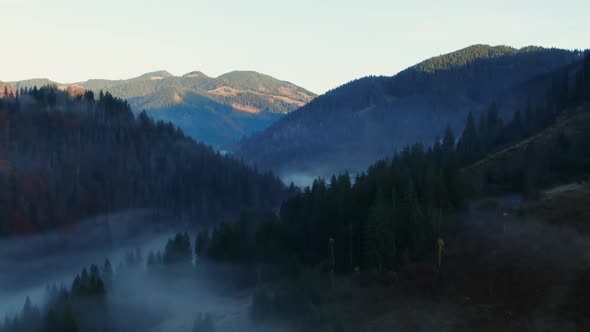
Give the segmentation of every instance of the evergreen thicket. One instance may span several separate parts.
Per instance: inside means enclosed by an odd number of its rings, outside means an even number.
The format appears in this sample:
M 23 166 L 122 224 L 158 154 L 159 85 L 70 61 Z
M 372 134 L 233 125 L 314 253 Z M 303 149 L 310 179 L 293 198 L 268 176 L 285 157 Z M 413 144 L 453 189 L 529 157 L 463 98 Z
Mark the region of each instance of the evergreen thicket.
M 406 262 L 423 258 L 436 250 L 436 240 L 449 225 L 444 224 L 445 216 L 462 209 L 467 199 L 460 169 L 491 153 L 529 137 L 550 126 L 571 107 L 590 100 L 590 55 L 586 54 L 583 62 L 558 70 L 552 75 L 545 98 L 534 103 L 528 100 L 524 115 L 516 111 L 511 120 L 507 122 L 501 117 L 495 101 L 478 120 L 470 112 L 462 136 L 457 140 L 450 128 L 428 149 L 421 144 L 407 147 L 388 161 L 379 161 L 370 166 L 368 170 L 352 179 L 347 173 L 332 177 L 328 182 L 318 178 L 310 187 L 283 202 L 278 220 L 274 217 L 254 228 L 245 221 L 233 224 L 223 224 L 215 228 L 210 239 L 204 235 L 199 236 L 207 241 L 209 258 L 240 263 L 258 262 L 290 264 L 294 261 L 306 265 L 331 264 L 329 240 L 334 239 L 335 267 L 337 271 L 351 271 L 356 268 L 392 269 Z M 584 167 L 574 167 L 576 157 L 562 150 L 560 165 L 562 172 L 588 172 Z M 585 152 L 578 155 L 577 160 L 582 162 L 590 150 L 586 148 Z M 561 145 L 564 150 L 568 144 L 564 135 Z M 571 89 L 565 88 L 575 81 L 576 85 Z M 513 184 L 518 188 L 524 184 Z
M 89 269 L 84 269 L 75 278 L 71 287 L 51 285 L 47 286 L 44 303 L 40 306 L 33 305 L 28 296 L 20 313 L 13 317 L 5 316 L 4 324 L 0 323 L 0 332 L 78 332 L 82 331 L 95 332 L 109 331 L 108 307 L 106 299 L 107 290 L 103 281 L 104 276 L 96 265 L 92 265 Z
M 438 246 L 456 225 L 452 214 L 463 211 L 467 200 L 461 167 L 472 164 L 485 156 L 536 134 L 590 101 L 590 53 L 583 62 L 554 74 L 545 100 L 527 101 L 524 112 L 516 112 L 508 122 L 499 115 L 497 104 L 492 102 L 486 114 L 478 119 L 470 113 L 461 137 L 457 140 L 450 127 L 430 148 L 419 143 L 407 147 L 386 160 L 375 162 L 364 172 L 352 177 L 346 172 L 327 180 L 319 178 L 304 190 L 290 189 L 294 194 L 282 202 L 280 212 L 258 213 L 259 209 L 271 206 L 286 191 L 273 176 L 261 176 L 236 161 L 218 154 L 185 138 L 181 132 L 163 123 L 154 124 L 145 114 L 135 119 L 125 103 L 102 93 L 96 102 L 92 93 L 72 97 L 52 87 L 14 92 L 6 90 L 0 102 L 0 127 L 4 128 L 0 143 L 5 158 L 1 163 L 1 231 L 6 234 L 56 227 L 64 217 L 81 217 L 122 208 L 145 206 L 188 210 L 205 209 L 210 216 L 220 209 L 242 210 L 248 206 L 257 207 L 257 213 L 235 213 L 227 222 L 197 232 L 193 246 L 189 233 L 178 233 L 168 241 L 163 251 L 149 252 L 146 263 L 148 271 L 158 271 L 172 275 L 193 266 L 193 257 L 240 264 L 248 267 L 266 265 L 287 267 L 294 276 L 301 274 L 301 267 L 319 267 L 337 273 L 373 270 L 394 271 L 408 263 L 434 256 Z M 110 320 L 107 293 L 113 291 L 121 277 L 135 278 L 137 274 L 125 272 L 144 267 L 141 250 L 127 254 L 125 267 L 115 273 L 108 259 L 101 268 L 94 265 L 77 275 L 70 288 L 49 286 L 46 304 L 37 307 L 27 298 L 21 312 L 0 324 L 0 332 L 99 332 L 117 330 L 116 323 Z M 296 318 L 313 310 L 319 292 L 291 282 L 286 288 L 279 288 L 271 295 L 262 287 L 257 288 L 251 313 L 255 320 L 263 320 L 269 312 L 291 313 Z M 572 143 L 564 132 L 557 141 L 557 156 L 536 153 L 535 147 L 527 147 L 525 157 L 534 161 L 559 159 L 562 173 L 589 173 L 590 167 L 590 139 Z M 208 314 L 198 314 L 192 331 L 215 331 L 214 318 Z M 82 196 L 89 201 L 78 201 Z
M 465 127 L 457 145 L 457 152 L 462 165 L 469 165 L 481 159 L 487 155 L 496 152 L 534 135 L 554 124 L 562 117 L 567 117 L 574 108 L 590 101 L 590 54 L 587 53 L 580 63 L 560 69 L 551 75 L 544 97 L 534 101 L 530 98 L 523 104 L 522 111 L 518 108 L 507 122 L 500 117 L 496 103 L 492 102 L 487 111 L 476 121 L 473 113 L 469 113 L 467 117 Z
M 97 99 L 90 90 L 79 96 L 73 96 L 52 86 L 8 92 L 0 101 L 0 236 L 15 234 L 30 234 L 69 224 L 84 218 L 129 208 L 155 208 L 174 212 L 177 217 L 190 216 L 195 220 L 213 221 L 217 218 L 238 215 L 242 209 L 271 209 L 278 206 L 284 196 L 285 189 L 281 182 L 271 174 L 261 174 L 230 157 L 219 153 L 207 146 L 195 142 L 169 123 L 155 122 L 143 113 L 135 117 L 127 103 L 107 93 L 100 93 Z
M 329 182 L 319 178 L 309 187 L 284 202 L 281 208 L 279 219 L 271 217 L 257 225 L 244 219 L 237 223 L 224 223 L 214 228 L 208 243 L 208 258 L 237 263 L 271 263 L 288 265 L 295 262 L 309 266 L 324 264 L 330 260 L 329 240 L 333 238 L 335 271 L 352 272 L 357 266 L 366 269 L 391 269 L 406 262 L 423 258 L 434 251 L 436 238 L 441 236 L 444 217 L 463 208 L 464 202 L 457 158 L 452 137 L 447 137 L 443 142 L 428 149 L 419 144 L 406 148 L 390 160 L 375 163 L 368 170 L 352 179 L 347 173 L 332 177 Z
M 281 119 L 265 130 L 243 139 L 237 146 L 236 153 L 261 167 L 277 170 L 304 169 L 340 169 L 342 164 L 355 171 L 364 169 L 374 161 L 388 157 L 395 151 L 418 141 L 429 146 L 448 124 L 457 133 L 463 129 L 465 116 L 471 110 L 477 117 L 495 100 L 499 101 L 497 106 L 500 117 L 512 114 L 516 105 L 529 94 L 535 101 L 546 83 L 543 77 L 561 68 L 582 61 L 582 52 L 532 47 L 517 49 L 501 46 L 475 45 L 458 51 L 432 58 L 404 70 L 392 77 L 366 77 L 347 83 L 316 98 L 304 106 Z M 555 86 L 562 88 L 561 80 L 555 80 Z

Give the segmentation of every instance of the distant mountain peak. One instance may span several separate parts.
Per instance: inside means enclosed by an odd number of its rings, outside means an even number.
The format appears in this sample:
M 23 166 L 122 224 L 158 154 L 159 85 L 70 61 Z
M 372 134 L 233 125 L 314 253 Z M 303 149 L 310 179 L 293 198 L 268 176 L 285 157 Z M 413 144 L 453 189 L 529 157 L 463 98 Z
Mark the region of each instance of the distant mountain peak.
M 188 73 L 183 75 L 182 77 L 189 78 L 208 78 L 210 77 L 200 71 L 192 71 Z
M 268 75 L 266 75 L 255 71 L 239 70 L 235 70 L 237 71 L 232 71 L 221 75 L 216 78 L 234 82 L 242 83 L 247 82 L 268 82 L 270 81 L 283 82 L 273 77 Z
M 267 75 L 254 71 L 232 71 L 225 74 L 218 76 L 217 79 L 233 87 L 260 92 L 267 94 L 271 94 L 284 95 L 292 99 L 301 99 L 305 102 L 298 106 L 303 106 L 303 104 L 308 102 L 316 96 L 315 94 L 307 90 L 301 88 L 287 81 L 283 81 Z
M 170 73 L 169 72 L 164 70 L 159 70 L 161 71 L 157 71 L 146 73 L 138 77 L 139 78 L 146 79 L 150 79 L 154 80 L 167 78 L 176 77 Z
M 316 95 L 301 87 L 254 71 L 236 71 L 225 74 L 218 78 L 206 76 L 203 72 L 195 70 L 180 76 L 173 75 L 167 71 L 161 70 L 146 73 L 129 79 L 110 80 L 106 79 L 92 79 L 74 84 L 55 84 L 61 89 L 67 90 L 69 94 L 74 96 L 82 94 L 88 90 L 95 92 L 106 91 L 119 98 L 126 99 L 133 110 L 137 112 L 144 110 L 156 120 L 172 121 L 190 135 L 199 140 L 218 147 L 226 147 L 243 136 L 264 129 L 279 118 L 311 101 Z M 28 80 L 14 83 L 16 87 L 44 86 L 52 82 L 48 80 Z
M 485 44 L 475 44 L 453 52 L 433 57 L 426 60 L 414 66 L 407 69 L 422 72 L 432 72 L 443 69 L 442 70 L 465 65 L 480 60 L 498 58 L 504 56 L 517 54 L 521 53 L 538 52 L 544 51 L 544 48 L 535 46 L 529 46 L 518 49 L 513 47 L 502 45 L 493 46 Z
M 536 47 L 514 48 L 506 46 L 492 46 L 479 44 L 467 47 L 454 52 L 429 58 L 390 77 L 370 76 L 349 82 L 316 98 L 259 133 L 245 138 L 237 144 L 234 153 L 262 168 L 288 173 L 294 172 L 312 172 L 316 175 L 328 175 L 346 170 L 353 171 L 364 169 L 368 161 L 389 157 L 395 149 L 416 142 L 429 144 L 449 126 L 456 131 L 463 127 L 467 113 L 472 112 L 476 117 L 483 113 L 493 101 L 500 100 L 499 112 L 504 116 L 512 116 L 512 111 L 523 106 L 527 96 L 544 93 L 538 78 L 580 59 L 579 52 Z
M 37 86 L 35 87 L 40 87 L 48 85 L 59 85 L 58 83 L 50 80 L 46 78 L 32 78 L 34 79 L 29 79 L 21 81 L 15 82 L 11 82 L 14 84 L 19 88 L 24 87 L 31 87 Z

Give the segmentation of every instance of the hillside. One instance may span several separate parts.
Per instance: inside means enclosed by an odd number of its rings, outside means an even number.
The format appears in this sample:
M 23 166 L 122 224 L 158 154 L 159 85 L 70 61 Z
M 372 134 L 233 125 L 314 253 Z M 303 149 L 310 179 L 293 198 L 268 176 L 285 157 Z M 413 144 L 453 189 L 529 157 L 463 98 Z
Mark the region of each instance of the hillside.
M 568 182 L 584 180 L 590 169 L 590 104 L 585 104 L 569 110 L 560 117 L 556 123 L 539 133 L 529 138 L 507 148 L 487 156 L 483 159 L 463 169 L 463 175 L 471 190 L 475 193 L 500 193 L 514 191 L 536 192 L 541 188 Z
M 272 169 L 280 173 L 307 172 L 326 174 L 347 169 L 354 171 L 364 168 L 370 161 L 391 155 L 393 151 L 407 144 L 418 142 L 430 143 L 449 126 L 457 133 L 464 125 L 464 121 L 469 111 L 479 116 L 487 109 L 492 101 L 497 100 L 500 114 L 504 117 L 509 116 L 515 109 L 524 107 L 527 97 L 544 94 L 545 84 L 538 84 L 535 80 L 580 58 L 580 52 L 532 47 L 518 49 L 502 46 L 475 45 L 455 52 L 426 60 L 391 77 L 367 77 L 350 82 L 315 99 L 305 106 L 285 117 L 263 132 L 244 139 L 236 148 L 237 154 L 263 168 Z
M 178 220 L 184 218 L 192 223 L 207 223 L 237 215 L 244 210 L 275 209 L 287 192 L 282 183 L 270 174 L 261 174 L 232 158 L 216 152 L 208 146 L 197 143 L 169 123 L 155 122 L 143 113 L 135 117 L 127 103 L 107 93 L 96 96 L 89 90 L 81 96 L 71 95 L 54 87 L 45 87 L 40 89 L 21 90 L 18 98 L 11 95 L 0 98 L 0 147 L 2 151 L 0 158 L 0 237 L 18 234 L 32 234 L 70 225 L 86 218 L 132 209 L 152 209 L 172 214 Z
M 116 97 L 126 99 L 135 113 L 144 110 L 156 120 L 171 121 L 191 137 L 219 148 L 226 147 L 243 136 L 265 128 L 285 114 L 306 104 L 316 96 L 312 93 L 288 82 L 281 81 L 269 76 L 253 72 L 232 72 L 213 78 L 196 71 L 177 77 L 165 71 L 156 71 L 126 80 L 106 80 L 94 79 L 74 84 L 85 89 L 94 91 L 97 95 L 100 90 L 107 91 Z M 46 79 L 34 79 L 13 83 L 19 88 L 56 84 L 64 90 L 73 85 L 56 83 Z

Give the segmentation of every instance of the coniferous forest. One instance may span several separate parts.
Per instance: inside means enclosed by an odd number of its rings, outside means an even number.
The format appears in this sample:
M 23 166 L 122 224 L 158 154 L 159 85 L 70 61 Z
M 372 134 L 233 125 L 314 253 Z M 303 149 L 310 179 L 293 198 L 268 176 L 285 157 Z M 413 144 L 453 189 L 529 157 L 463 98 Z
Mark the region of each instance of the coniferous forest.
M 10 91 L 6 88 L 5 95 L 0 101 L 1 150 L 0 235 L 31 234 L 71 224 L 82 219 L 125 209 L 158 208 L 169 211 L 178 217 L 189 216 L 195 220 L 213 221 L 217 218 L 236 215 L 244 208 L 274 209 L 285 195 L 285 188 L 272 174 L 260 174 L 240 162 L 193 141 L 170 123 L 155 122 L 143 113 L 135 117 L 126 102 L 102 92 L 97 96 L 89 91 L 81 95 L 70 95 L 54 86 L 45 87 Z
M 437 328 L 452 331 L 584 331 L 589 328 L 590 274 L 586 257 L 588 229 L 574 223 L 590 215 L 582 202 L 588 202 L 590 167 L 590 53 L 574 52 L 574 60 L 526 81 L 534 87 L 509 96 L 511 103 L 484 96 L 489 105 L 484 112 L 469 112 L 459 136 L 450 123 L 432 142 L 412 142 L 357 173 L 343 171 L 326 179 L 318 177 L 307 187 L 287 186 L 271 172 L 263 173 L 244 162 L 191 139 L 171 123 L 156 122 L 143 112 L 134 114 L 127 102 L 102 91 L 96 96 L 92 91 L 75 92 L 53 85 L 15 89 L 6 84 L 0 94 L 0 235 L 9 256 L 14 248 L 4 244 L 41 240 L 98 216 L 133 210 L 160 211 L 167 224 L 157 235 L 139 244 L 109 242 L 88 256 L 94 259 L 72 275 L 47 278 L 42 296 L 24 298 L 23 308 L 6 314 L 0 332 L 231 331 L 430 331 Z M 418 64 L 421 73 L 414 89 L 435 89 L 445 77 L 461 78 L 467 65 L 486 73 L 484 62 L 492 59 L 503 70 L 522 60 L 529 71 L 542 56 L 537 49 L 479 48 Z M 428 81 L 428 74 L 442 70 L 452 71 Z M 82 243 L 92 231 L 72 233 Z M 50 274 L 53 261 L 49 260 L 39 269 Z M 345 97 L 364 105 L 368 101 L 351 94 Z M 33 246 L 26 253 L 23 257 L 37 256 Z M 508 62 L 495 59 L 512 53 Z M 517 105 L 502 112 L 499 105 Z M 555 49 L 546 56 L 564 55 Z M 567 207 L 554 209 L 555 200 Z M 149 227 L 144 219 L 140 233 Z M 527 61 L 532 51 L 536 60 Z

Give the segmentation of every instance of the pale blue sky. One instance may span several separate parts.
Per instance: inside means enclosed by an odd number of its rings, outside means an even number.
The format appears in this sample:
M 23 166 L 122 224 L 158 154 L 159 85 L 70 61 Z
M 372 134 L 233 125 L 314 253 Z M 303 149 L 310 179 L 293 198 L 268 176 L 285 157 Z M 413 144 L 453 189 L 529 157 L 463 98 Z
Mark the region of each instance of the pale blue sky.
M 149 71 L 164 69 L 178 76 L 197 69 L 213 77 L 232 70 L 256 70 L 303 86 L 317 93 L 336 87 L 352 79 L 368 75 L 391 75 L 426 58 L 478 43 L 503 44 L 518 47 L 529 45 L 553 46 L 563 48 L 590 48 L 589 1 L 504 0 L 479 2 L 474 0 L 400 1 L 364 0 L 360 1 L 310 0 L 100 0 L 0 0 L 1 47 L 0 80 L 7 81 L 38 77 L 47 77 L 62 82 L 72 82 L 95 78 L 119 79 L 133 77 Z

